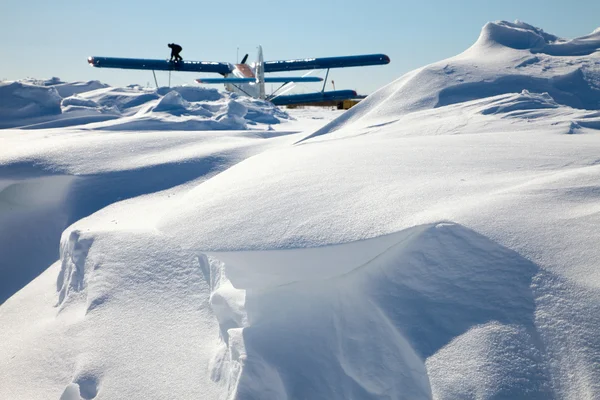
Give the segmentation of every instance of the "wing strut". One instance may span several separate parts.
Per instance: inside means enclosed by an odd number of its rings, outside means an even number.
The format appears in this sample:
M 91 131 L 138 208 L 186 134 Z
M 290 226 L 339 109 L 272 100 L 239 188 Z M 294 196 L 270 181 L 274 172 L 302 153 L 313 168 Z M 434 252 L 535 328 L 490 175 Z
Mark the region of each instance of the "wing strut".
M 323 88 L 322 87 L 322 92 L 326 91 L 325 90 L 326 85 L 328 76 L 330 70 L 328 67 L 324 81 Z
M 291 83 L 289 82 L 285 82 L 287 83 L 284 83 L 278 88 L 269 95 L 266 99 L 266 100 L 270 101 L 270 99 L 272 99 L 277 92 L 285 86 L 286 86 Z
M 288 82 L 283 84 L 277 89 L 268 96 L 267 100 L 271 101 L 275 98 L 282 95 L 287 92 L 293 89 L 296 85 L 292 82 Z M 285 90 L 280 94 L 276 96 L 275 97 L 275 93 L 282 89 L 287 86 L 287 89 Z M 309 75 L 314 72 L 314 70 L 310 70 L 310 71 L 306 73 L 301 77 L 305 77 Z
M 235 84 L 230 84 L 235 87 L 239 90 L 244 93 L 249 97 L 255 97 L 253 96 L 244 90 L 239 86 Z
M 152 70 L 155 82 L 156 88 L 157 88 L 159 87 L 157 81 L 156 74 L 155 76 L 155 72 L 156 71 Z

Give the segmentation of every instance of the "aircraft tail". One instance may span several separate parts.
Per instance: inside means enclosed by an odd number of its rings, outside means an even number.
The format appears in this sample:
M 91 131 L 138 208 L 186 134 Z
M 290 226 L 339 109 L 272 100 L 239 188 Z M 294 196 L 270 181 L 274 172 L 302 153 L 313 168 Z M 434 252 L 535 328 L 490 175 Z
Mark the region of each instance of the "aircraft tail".
M 262 50 L 262 46 L 258 45 L 258 53 L 255 73 L 256 79 L 256 83 L 258 86 L 259 94 L 259 98 L 263 100 L 266 99 L 265 86 L 265 72 L 263 54 Z

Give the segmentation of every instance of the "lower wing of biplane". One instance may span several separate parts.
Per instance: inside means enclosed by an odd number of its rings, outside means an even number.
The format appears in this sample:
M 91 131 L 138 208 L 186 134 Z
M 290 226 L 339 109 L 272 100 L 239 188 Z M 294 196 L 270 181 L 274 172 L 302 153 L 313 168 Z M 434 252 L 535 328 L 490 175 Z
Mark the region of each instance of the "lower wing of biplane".
M 262 49 L 259 45 L 257 61 L 250 65 L 246 64 L 247 54 L 239 64 L 232 64 L 224 62 L 190 61 L 176 61 L 105 57 L 89 57 L 88 61 L 92 66 L 100 68 L 112 68 L 142 70 L 152 70 L 158 87 L 154 71 L 170 71 L 212 73 L 221 74 L 221 78 L 198 78 L 197 82 L 203 84 L 224 84 L 226 90 L 250 96 L 256 98 L 268 100 L 279 105 L 301 104 L 328 101 L 338 101 L 357 97 L 356 91 L 349 90 L 325 91 L 325 85 L 330 69 L 389 64 L 390 60 L 386 54 L 376 54 L 287 60 L 271 61 L 263 61 Z M 321 91 L 312 93 L 284 95 L 297 83 L 320 82 L 325 80 Z M 310 70 L 305 76 L 278 77 L 265 77 L 266 73 L 297 71 Z M 278 89 L 269 95 L 265 94 L 265 83 L 283 83 Z M 326 78 L 306 76 L 316 69 L 327 69 Z

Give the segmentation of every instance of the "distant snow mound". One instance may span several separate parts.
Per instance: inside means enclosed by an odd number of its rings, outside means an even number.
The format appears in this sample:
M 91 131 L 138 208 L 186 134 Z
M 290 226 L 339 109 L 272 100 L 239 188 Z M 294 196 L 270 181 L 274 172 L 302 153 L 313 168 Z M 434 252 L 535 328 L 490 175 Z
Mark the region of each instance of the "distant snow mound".
M 247 108 L 242 104 L 234 100 L 230 100 L 226 102 L 225 107 L 221 111 L 221 113 L 217 115 L 215 119 L 221 123 L 225 125 L 234 126 L 242 126 L 242 129 L 246 129 L 246 122 L 244 118 L 247 113 Z
M 266 124 L 276 124 L 290 117 L 271 103 L 229 93 L 221 93 L 214 89 L 182 86 L 184 87 L 151 89 L 129 88 L 109 88 L 86 93 L 80 96 L 94 101 L 103 107 L 111 107 L 119 111 L 123 117 L 106 123 L 88 125 L 88 129 L 111 130 L 247 130 L 249 125 Z
M 103 88 L 109 87 L 109 85 L 100 82 L 96 80 L 91 80 L 93 81 L 83 82 L 62 83 L 53 86 L 57 91 L 61 97 L 65 98 L 73 95 Z
M 113 108 L 100 105 L 93 100 L 84 98 L 77 95 L 73 95 L 62 100 L 61 105 L 62 112 L 61 119 L 26 126 L 22 128 L 29 129 L 53 128 L 70 126 L 110 120 L 119 118 L 121 115 L 119 111 Z
M 52 87 L 39 86 L 20 82 L 0 82 L 0 127 L 6 122 L 13 120 L 36 117 L 53 115 L 57 115 L 61 113 L 60 102 L 61 104 L 61 98 L 57 91 Z
M 203 109 L 215 112 L 219 115 L 218 119 L 222 119 L 224 115 L 222 110 L 223 99 L 229 99 L 235 103 L 228 102 L 228 108 L 232 108 L 226 114 L 230 116 L 234 115 L 246 119 L 246 123 L 253 125 L 258 124 L 277 124 L 290 118 L 288 114 L 272 104 L 266 101 L 238 95 L 231 93 L 224 94 L 215 89 L 190 86 L 178 86 L 180 87 L 168 88 L 164 87 L 157 90 L 158 94 L 166 97 L 169 96 L 169 100 L 164 98 L 152 111 L 167 111 L 160 108 L 167 106 L 167 102 L 175 101 L 180 112 L 185 108 L 188 113 L 194 113 L 194 110 L 201 115 L 203 114 L 198 107 L 194 107 L 193 103 L 201 102 Z M 179 94 L 184 103 L 174 98 L 175 94 Z M 207 102 L 215 102 L 215 104 L 210 104 Z
M 206 112 L 200 115 L 210 116 L 210 112 L 200 107 L 193 107 L 192 104 L 187 101 L 176 91 L 169 91 L 168 93 L 158 100 L 158 102 L 154 106 L 150 108 L 149 112 L 163 112 L 178 116 L 183 115 L 187 113 L 191 114 L 195 114 L 195 110 L 199 109 Z
M 20 80 L 17 82 L 38 86 L 50 86 L 56 89 L 59 95 L 64 98 L 77 94 L 102 88 L 110 87 L 108 85 L 96 80 L 93 80 L 85 82 L 64 82 L 58 77 L 53 77 L 49 79 L 40 79 L 28 78 Z
M 48 79 L 43 79 L 27 78 L 19 80 L 19 82 L 38 86 L 52 86 L 66 83 L 63 81 L 58 77 L 52 77 Z
M 514 49 L 541 49 L 546 45 L 562 40 L 556 36 L 546 33 L 541 29 L 519 21 L 512 23 L 505 21 L 487 23 L 483 28 L 476 45 L 485 46 L 489 46 L 500 45 Z
M 207 88 L 191 86 L 179 86 L 171 88 L 166 87 L 162 87 L 157 90 L 157 93 L 164 96 L 171 92 L 175 92 L 179 94 L 183 99 L 189 102 L 213 101 L 217 101 L 222 98 L 222 94 L 216 89 Z
M 61 101 L 61 107 L 65 108 L 70 107 L 80 107 L 97 108 L 101 106 L 91 99 L 87 99 L 76 96 L 73 96 L 65 98 Z
M 137 112 L 139 107 L 147 104 L 152 101 L 160 98 L 160 96 L 154 89 L 132 88 L 108 87 L 79 94 L 83 98 L 92 100 L 101 106 L 113 108 L 126 115 Z
M 199 87 L 183 86 L 170 88 L 164 87 L 156 89 L 142 87 L 135 85 L 119 88 L 110 87 L 98 81 L 65 83 L 56 78 L 49 81 L 27 80 L 31 83 L 15 82 L 0 83 L 0 128 L 18 127 L 30 129 L 65 127 L 86 124 L 88 129 L 161 130 L 243 130 L 248 129 L 248 125 L 269 124 L 277 124 L 290 118 L 288 114 L 268 102 Z
M 274 107 L 272 103 L 263 100 L 235 95 L 231 97 L 234 98 L 241 102 L 247 109 L 245 117 L 249 124 L 253 125 L 258 124 L 272 124 L 270 125 L 278 124 L 283 120 L 289 120 L 291 116 L 278 107 Z
M 395 122 L 405 115 L 410 113 L 512 93 L 517 94 L 527 91 L 531 94 L 546 93 L 560 106 L 589 110 L 600 110 L 600 65 L 597 60 L 600 55 L 600 31 L 596 30 L 592 34 L 571 40 L 565 40 L 523 22 L 513 22 L 500 21 L 487 23 L 483 28 L 478 40 L 467 50 L 456 56 L 410 72 L 374 93 L 340 117 L 305 139 L 341 130 L 346 126 L 351 127 L 354 132 Z M 537 108 L 540 104 L 535 102 L 520 102 L 519 107 L 530 105 Z
M 480 112 L 485 115 L 492 114 L 498 114 L 509 113 L 515 111 L 554 108 L 558 108 L 559 106 L 553 98 L 547 93 L 537 94 L 524 90 L 519 94 L 506 97 L 483 108 Z
M 571 56 L 588 55 L 600 50 L 600 33 L 597 28 L 592 34 L 572 40 L 565 40 L 545 32 L 541 29 L 519 21 L 512 23 L 504 21 L 489 23 L 485 25 L 475 46 L 479 46 L 490 47 L 499 45 L 518 50 L 529 50 L 533 53 L 542 53 L 557 56 Z

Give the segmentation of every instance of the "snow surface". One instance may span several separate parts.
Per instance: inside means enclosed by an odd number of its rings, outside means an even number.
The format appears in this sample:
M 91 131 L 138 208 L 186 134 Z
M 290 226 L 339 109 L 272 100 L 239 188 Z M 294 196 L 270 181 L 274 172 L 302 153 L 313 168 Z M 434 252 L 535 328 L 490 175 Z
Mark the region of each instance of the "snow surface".
M 0 128 L 42 129 L 75 126 L 87 124 L 86 129 L 113 130 L 231 130 L 248 129 L 248 124 L 257 128 L 257 124 L 277 124 L 290 118 L 287 114 L 269 103 L 262 101 L 227 93 L 221 93 L 216 90 L 190 86 L 151 89 L 134 86 L 123 88 L 114 88 L 96 81 L 65 83 L 55 78 L 49 82 L 45 81 L 0 82 Z
M 91 109 L 117 118 L 68 128 L 0 130 L 0 280 L 5 301 L 0 307 L 0 398 L 112 399 L 117 398 L 296 399 L 590 399 L 600 398 L 600 232 L 600 32 L 568 41 L 519 21 L 487 23 L 475 44 L 460 55 L 408 73 L 343 114 L 311 109 L 290 111 L 294 119 L 263 103 L 192 88 L 147 91 L 139 88 L 101 88 L 62 99 L 52 84 L 5 83 L 6 93 L 27 93 L 13 110 L 53 110 L 55 124 L 69 107 Z

